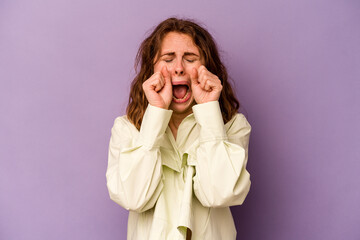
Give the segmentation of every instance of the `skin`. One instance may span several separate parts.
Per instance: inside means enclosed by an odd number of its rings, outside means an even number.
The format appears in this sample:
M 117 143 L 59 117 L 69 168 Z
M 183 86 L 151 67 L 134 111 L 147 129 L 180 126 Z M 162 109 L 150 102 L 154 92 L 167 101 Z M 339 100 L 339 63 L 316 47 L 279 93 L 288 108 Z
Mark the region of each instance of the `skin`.
M 142 86 L 148 101 L 151 105 L 165 109 L 169 109 L 173 110 L 172 116 L 170 120 L 169 126 L 176 140 L 177 130 L 180 124 L 185 117 L 192 113 L 192 107 L 196 104 L 200 104 L 218 100 L 222 89 L 221 81 L 217 76 L 208 71 L 204 65 L 204 61 L 200 54 L 198 47 L 194 43 L 192 39 L 189 35 L 175 32 L 169 32 L 164 38 L 161 45 L 161 51 L 158 55 L 159 60 L 154 63 L 154 74 L 144 82 Z M 173 101 L 172 85 L 179 82 L 187 83 L 190 88 L 190 98 L 186 102 L 180 103 Z

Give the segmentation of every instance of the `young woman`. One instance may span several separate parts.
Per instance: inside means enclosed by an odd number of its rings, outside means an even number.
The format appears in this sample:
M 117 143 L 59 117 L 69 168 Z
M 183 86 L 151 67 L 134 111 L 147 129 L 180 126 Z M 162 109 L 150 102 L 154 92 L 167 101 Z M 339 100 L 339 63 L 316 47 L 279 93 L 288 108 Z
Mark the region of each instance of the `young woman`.
M 167 240 L 188 239 L 225 240 L 236 239 L 236 231 L 229 206 L 242 204 L 251 188 L 250 175 L 246 169 L 248 157 L 248 146 L 251 127 L 243 114 L 237 113 L 239 104 L 228 81 L 226 69 L 220 60 L 217 48 L 211 35 L 202 27 L 192 21 L 173 18 L 169 18 L 159 24 L 151 34 L 142 43 L 137 55 L 136 66 L 141 65 L 138 73 L 132 83 L 127 111 L 127 115 L 115 119 L 109 146 L 108 167 L 106 174 L 108 191 L 111 199 L 129 211 L 127 239 L 136 240 Z

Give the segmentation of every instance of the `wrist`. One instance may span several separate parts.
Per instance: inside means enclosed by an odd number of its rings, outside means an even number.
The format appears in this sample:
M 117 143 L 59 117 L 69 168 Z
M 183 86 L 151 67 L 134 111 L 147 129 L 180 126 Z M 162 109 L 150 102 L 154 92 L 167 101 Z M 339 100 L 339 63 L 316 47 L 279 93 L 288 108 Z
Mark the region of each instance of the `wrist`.
M 164 104 L 160 104 L 152 103 L 149 102 L 149 106 L 150 105 L 154 107 L 159 108 L 166 110 L 169 110 L 169 107 L 165 106 Z

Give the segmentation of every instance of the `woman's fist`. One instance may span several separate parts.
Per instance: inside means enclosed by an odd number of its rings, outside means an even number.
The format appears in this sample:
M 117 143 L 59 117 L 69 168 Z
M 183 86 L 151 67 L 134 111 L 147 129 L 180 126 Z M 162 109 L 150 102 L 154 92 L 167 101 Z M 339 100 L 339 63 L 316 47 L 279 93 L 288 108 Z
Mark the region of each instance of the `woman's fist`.
M 196 103 L 199 104 L 208 102 L 212 101 L 216 101 L 219 99 L 222 89 L 222 85 L 220 79 L 215 75 L 208 71 L 204 65 L 201 65 L 198 69 L 194 68 L 192 70 L 190 74 L 191 82 L 191 87 Z
M 156 72 L 148 79 L 142 84 L 143 89 L 146 97 L 150 105 L 166 109 L 168 109 L 172 100 L 172 86 L 171 81 L 170 74 L 165 66 L 161 69 L 161 71 L 160 72 Z

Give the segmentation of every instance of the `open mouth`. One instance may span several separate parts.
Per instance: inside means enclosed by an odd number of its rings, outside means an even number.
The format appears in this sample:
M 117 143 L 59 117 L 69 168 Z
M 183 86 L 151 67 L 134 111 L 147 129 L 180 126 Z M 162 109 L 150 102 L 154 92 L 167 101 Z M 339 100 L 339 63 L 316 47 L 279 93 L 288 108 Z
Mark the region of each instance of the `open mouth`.
M 175 84 L 172 86 L 173 90 L 173 101 L 177 103 L 181 103 L 185 102 L 190 98 L 191 94 L 190 89 L 188 85 L 183 83 L 178 83 L 180 84 Z

